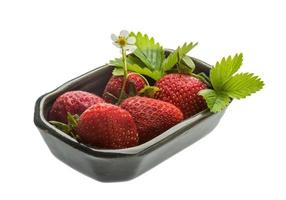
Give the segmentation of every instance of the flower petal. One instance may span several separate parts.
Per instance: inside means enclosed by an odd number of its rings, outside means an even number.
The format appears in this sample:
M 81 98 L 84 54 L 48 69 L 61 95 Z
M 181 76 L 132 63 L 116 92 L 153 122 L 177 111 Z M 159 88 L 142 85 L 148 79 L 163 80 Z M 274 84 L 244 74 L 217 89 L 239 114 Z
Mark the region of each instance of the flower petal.
M 135 45 L 130 45 L 128 44 L 122 48 L 126 49 L 125 50 L 132 52 L 137 48 Z
M 114 42 L 113 41 L 113 45 L 114 45 L 119 48 L 121 48 L 121 47 L 118 43 Z
M 132 36 L 127 38 L 127 43 L 132 45 L 136 43 L 136 38 Z
M 111 34 L 111 37 L 112 41 L 115 41 L 113 42 L 117 41 L 118 37 L 114 34 Z
M 129 36 L 129 32 L 127 30 L 123 30 L 120 32 L 120 36 L 123 37 L 127 38 Z

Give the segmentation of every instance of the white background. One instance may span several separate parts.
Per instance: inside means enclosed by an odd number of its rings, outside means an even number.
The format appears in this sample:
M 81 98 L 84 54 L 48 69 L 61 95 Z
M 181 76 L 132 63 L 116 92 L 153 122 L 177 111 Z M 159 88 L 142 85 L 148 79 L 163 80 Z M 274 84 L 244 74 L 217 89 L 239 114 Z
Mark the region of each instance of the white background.
M 282 0 L 261 1 L 208 1 L 202 0 L 194 2 L 189 0 L 159 1 L 152 0 L 130 1 L 121 0 L 111 1 L 69 1 L 51 0 L 47 1 L 31 0 L 24 1 L 2 0 L 0 4 L 0 80 L 1 84 L 0 109 L 1 134 L 0 139 L 0 199 L 153 199 L 218 199 L 222 200 L 237 199 L 286 199 L 286 169 L 285 92 L 285 58 L 286 34 L 285 27 L 286 11 Z M 244 52 L 244 64 L 241 71 L 253 72 L 261 76 L 266 84 L 264 90 L 244 100 L 234 101 L 217 127 L 211 134 L 134 180 L 120 183 L 100 183 L 77 172 L 57 160 L 49 151 L 33 123 L 33 108 L 37 97 L 55 88 L 64 82 L 105 63 L 119 55 L 119 51 L 111 44 L 110 33 L 117 33 L 122 29 L 145 32 L 155 37 L 164 47 L 174 48 L 186 41 L 199 41 L 199 46 L 189 54 L 212 64 L 221 57 L 240 52 Z

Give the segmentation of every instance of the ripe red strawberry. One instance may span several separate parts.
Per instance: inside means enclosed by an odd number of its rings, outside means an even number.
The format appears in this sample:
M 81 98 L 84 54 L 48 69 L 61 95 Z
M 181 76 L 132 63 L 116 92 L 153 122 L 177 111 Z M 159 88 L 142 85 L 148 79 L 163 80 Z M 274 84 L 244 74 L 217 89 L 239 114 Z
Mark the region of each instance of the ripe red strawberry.
M 91 93 L 86 92 L 82 91 L 70 91 L 63 94 L 57 98 L 53 104 L 48 116 L 49 120 L 67 123 L 67 114 L 68 112 L 72 114 L 73 115 L 77 114 L 79 115 L 83 112 L 89 107 L 97 103 L 101 103 L 105 101 L 101 98 Z
M 154 99 L 145 97 L 136 96 L 128 98 L 122 102 L 121 107 L 126 110 L 132 115 L 135 122 L 136 123 L 139 136 L 139 143 L 143 143 L 148 141 L 157 136 L 178 123 L 183 120 L 183 114 L 178 108 L 173 105 L 169 103 Z
M 76 131 L 79 137 L 81 142 L 85 144 L 102 148 L 116 149 L 132 147 L 138 145 L 138 135 L 135 123 L 131 115 L 125 110 L 117 106 L 105 103 L 99 103 L 88 108 L 80 117 Z
M 200 80 L 190 75 L 174 73 L 166 75 L 156 82 L 155 86 L 159 88 L 159 91 L 155 93 L 154 98 L 159 99 L 163 101 L 171 103 L 181 109 L 184 115 L 185 119 L 207 108 L 206 103 L 202 96 L 199 96 L 198 93 L 201 90 L 207 88 L 207 85 Z
M 106 102 L 113 103 L 115 102 L 115 99 L 109 95 L 107 94 L 109 93 L 115 97 L 118 98 L 120 94 L 123 82 L 123 76 L 112 76 L 108 82 L 106 86 L 103 94 L 103 98 L 104 98 Z M 130 72 L 129 73 L 125 89 L 126 94 L 129 95 L 130 91 L 129 90 L 129 85 L 133 83 L 137 92 L 144 88 L 145 84 L 146 84 L 144 79 L 139 75 L 131 72 Z

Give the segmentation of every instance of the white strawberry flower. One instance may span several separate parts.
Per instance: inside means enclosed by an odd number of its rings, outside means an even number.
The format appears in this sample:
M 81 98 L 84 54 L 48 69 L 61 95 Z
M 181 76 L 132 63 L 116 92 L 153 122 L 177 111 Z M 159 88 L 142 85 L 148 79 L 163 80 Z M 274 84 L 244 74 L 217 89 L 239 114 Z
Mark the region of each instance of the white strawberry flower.
M 112 39 L 114 45 L 119 48 L 124 49 L 124 50 L 133 52 L 136 48 L 135 44 L 136 42 L 136 38 L 132 36 L 129 36 L 129 32 L 125 30 L 123 30 L 119 33 L 121 34 L 118 36 L 114 34 L 111 35 L 111 39 Z

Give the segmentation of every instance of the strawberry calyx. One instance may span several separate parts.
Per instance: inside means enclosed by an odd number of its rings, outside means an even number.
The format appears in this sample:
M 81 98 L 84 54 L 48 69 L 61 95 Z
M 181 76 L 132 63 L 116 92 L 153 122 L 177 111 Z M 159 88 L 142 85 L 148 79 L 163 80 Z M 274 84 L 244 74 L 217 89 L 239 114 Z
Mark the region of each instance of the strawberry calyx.
M 63 123 L 64 122 L 54 121 L 49 121 L 49 123 L 56 127 L 58 129 L 62 131 L 75 139 L 79 142 L 80 142 L 80 138 L 79 137 L 76 133 L 76 130 L 78 123 L 80 117 L 77 114 L 73 115 L 69 112 L 67 114 L 67 124 Z
M 138 96 L 143 96 L 147 97 L 154 98 L 155 93 L 159 91 L 160 89 L 158 87 L 154 86 L 145 86 L 144 88 L 140 90 L 138 94 L 140 95 Z

